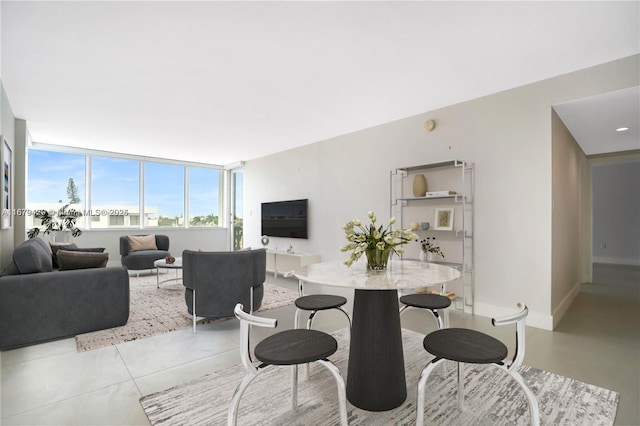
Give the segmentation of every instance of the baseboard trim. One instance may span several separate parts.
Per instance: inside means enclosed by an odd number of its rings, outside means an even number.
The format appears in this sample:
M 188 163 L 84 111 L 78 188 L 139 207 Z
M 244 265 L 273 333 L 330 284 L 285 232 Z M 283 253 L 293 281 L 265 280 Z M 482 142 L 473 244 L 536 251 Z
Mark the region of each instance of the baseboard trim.
M 580 291 L 580 284 L 576 284 L 573 288 L 567 295 L 553 311 L 552 317 L 553 321 L 553 328 L 555 328 L 566 313 L 569 308 L 575 299 L 578 295 Z
M 640 259 L 623 258 L 603 257 L 595 257 L 595 255 L 592 259 L 593 263 L 597 263 L 612 264 L 621 265 L 640 266 Z

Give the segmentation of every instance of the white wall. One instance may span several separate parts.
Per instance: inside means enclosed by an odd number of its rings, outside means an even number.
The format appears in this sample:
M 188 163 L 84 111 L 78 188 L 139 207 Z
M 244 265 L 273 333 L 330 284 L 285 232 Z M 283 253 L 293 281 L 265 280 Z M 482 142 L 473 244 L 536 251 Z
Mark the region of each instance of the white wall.
M 15 151 L 15 129 L 14 116 L 10 104 L 3 86 L 0 83 L 0 132 L 8 143 L 14 153 Z M 4 268 L 10 263 L 14 245 L 14 228 L 0 230 L 0 267 Z M 16 165 L 15 160 L 12 172 L 11 181 L 15 183 L 11 186 L 11 190 L 13 198 L 12 204 L 15 208 L 15 191 Z M 0 145 L 0 153 L 2 148 Z
M 25 206 L 27 190 L 26 186 L 27 166 L 27 149 L 31 142 L 31 138 L 29 132 L 26 121 L 21 119 L 14 119 L 15 124 L 14 175 L 14 206 Z M 26 217 L 23 215 L 19 216 L 17 215 L 13 217 L 14 240 L 14 247 L 22 242 L 26 233 Z
M 490 316 L 513 311 L 516 301 L 525 301 L 530 309 L 528 324 L 547 329 L 553 328 L 553 308 L 551 299 L 552 159 L 551 105 L 558 103 L 638 85 L 638 55 L 482 98 L 247 162 L 245 166 L 245 245 L 259 245 L 260 229 L 260 202 L 273 200 L 309 198 L 310 220 L 310 239 L 304 240 L 272 239 L 270 246 L 285 247 L 293 243 L 298 251 L 321 254 L 324 261 L 338 261 L 347 258 L 338 249 L 344 244 L 342 225 L 353 217 L 364 219 L 368 210 L 374 210 L 382 220 L 389 217 L 389 172 L 395 168 L 448 160 L 456 158 L 475 163 L 475 313 Z M 422 125 L 426 119 L 435 119 L 438 127 L 432 132 L 425 132 Z
M 640 159 L 594 164 L 592 170 L 593 224 L 593 262 L 633 265 L 640 265 Z
M 583 175 L 582 171 L 588 166 L 586 156 L 567 128 L 556 113 L 552 110 L 552 240 L 551 253 L 552 257 L 551 306 L 555 327 L 580 291 L 582 258 L 580 255 L 582 246 L 583 221 L 582 196 L 583 185 L 582 181 Z

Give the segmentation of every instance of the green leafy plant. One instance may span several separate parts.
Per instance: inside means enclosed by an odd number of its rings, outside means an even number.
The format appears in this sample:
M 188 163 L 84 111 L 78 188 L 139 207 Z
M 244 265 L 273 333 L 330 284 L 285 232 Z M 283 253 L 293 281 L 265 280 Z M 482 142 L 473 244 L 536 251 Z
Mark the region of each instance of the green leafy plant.
M 76 222 L 78 218 L 82 216 L 81 212 L 77 210 L 69 208 L 69 204 L 66 204 L 56 212 L 52 210 L 38 210 L 34 213 L 34 217 L 40 220 L 44 229 L 41 231 L 41 227 L 37 226 L 28 230 L 27 235 L 29 239 L 37 237 L 41 232 L 46 235 L 55 231 L 61 231 L 70 230 L 73 237 L 77 237 L 81 235 L 82 231 L 76 227 Z

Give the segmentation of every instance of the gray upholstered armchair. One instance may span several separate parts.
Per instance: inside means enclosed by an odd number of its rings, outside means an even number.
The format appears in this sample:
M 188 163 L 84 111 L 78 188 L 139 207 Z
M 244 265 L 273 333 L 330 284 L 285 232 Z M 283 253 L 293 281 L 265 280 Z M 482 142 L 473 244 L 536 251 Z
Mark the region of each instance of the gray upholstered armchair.
M 119 241 L 120 245 L 121 264 L 129 270 L 137 270 L 154 269 L 154 261 L 160 259 L 170 256 L 169 247 L 169 237 L 165 235 L 159 235 L 155 234 L 155 248 L 152 247 L 145 250 L 141 250 L 131 251 L 131 243 L 128 236 L 121 236 Z M 144 237 L 147 235 L 135 235 L 135 237 Z
M 185 301 L 189 312 L 193 317 L 193 327 L 195 331 L 197 317 L 214 318 L 234 316 L 234 309 L 236 304 L 241 303 L 249 313 L 260 308 L 263 297 L 266 268 L 266 249 L 253 250 L 229 252 L 205 252 L 186 250 L 182 252 L 183 272 L 183 283 L 185 287 Z

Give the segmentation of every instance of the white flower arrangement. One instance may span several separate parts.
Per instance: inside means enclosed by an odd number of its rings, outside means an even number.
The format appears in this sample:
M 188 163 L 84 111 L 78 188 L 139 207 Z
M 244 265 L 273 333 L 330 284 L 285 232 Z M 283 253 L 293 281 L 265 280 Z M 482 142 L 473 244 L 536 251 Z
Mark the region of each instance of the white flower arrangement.
M 365 227 L 358 219 L 351 220 L 344 225 L 345 236 L 349 243 L 341 248 L 342 252 L 352 251 L 350 257 L 345 261 L 345 265 L 350 266 L 361 257 L 363 253 L 367 255 L 368 265 L 371 269 L 384 269 L 390 254 L 401 254 L 405 251 L 401 246 L 418 238 L 410 229 L 404 230 L 392 230 L 391 227 L 395 222 L 395 218 L 391 217 L 387 226 L 376 226 L 377 217 L 373 211 L 369 211 L 368 216 L 372 223 Z

